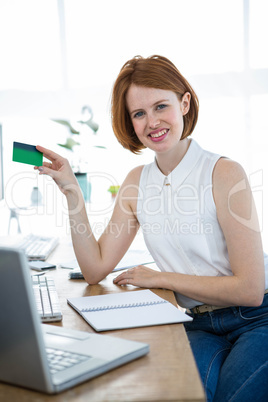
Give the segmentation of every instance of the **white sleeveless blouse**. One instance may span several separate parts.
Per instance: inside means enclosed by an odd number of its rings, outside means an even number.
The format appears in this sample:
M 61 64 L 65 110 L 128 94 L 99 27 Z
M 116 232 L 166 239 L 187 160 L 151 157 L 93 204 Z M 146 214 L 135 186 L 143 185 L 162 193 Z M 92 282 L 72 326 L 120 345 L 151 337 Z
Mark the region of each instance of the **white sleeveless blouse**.
M 212 190 L 212 175 L 215 164 L 221 156 L 204 150 L 191 138 L 191 143 L 184 157 L 177 167 L 167 176 L 160 171 L 155 161 L 149 165 L 145 165 L 141 173 L 137 206 L 137 216 L 144 236 L 145 242 L 159 269 L 165 272 L 175 272 L 192 275 L 207 276 L 228 276 L 232 275 L 225 239 L 217 218 L 215 205 Z M 194 300 L 175 292 L 178 304 L 183 307 L 190 308 L 202 304 L 200 301 Z

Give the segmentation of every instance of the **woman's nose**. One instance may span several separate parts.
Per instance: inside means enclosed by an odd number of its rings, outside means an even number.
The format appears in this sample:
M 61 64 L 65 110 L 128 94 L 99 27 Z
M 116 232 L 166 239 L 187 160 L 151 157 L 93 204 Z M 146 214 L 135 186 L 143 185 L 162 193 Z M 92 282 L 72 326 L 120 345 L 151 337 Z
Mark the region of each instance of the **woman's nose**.
M 157 128 L 160 124 L 160 120 L 156 115 L 155 117 L 152 113 L 152 115 L 148 116 L 148 119 L 149 127 L 153 129 Z

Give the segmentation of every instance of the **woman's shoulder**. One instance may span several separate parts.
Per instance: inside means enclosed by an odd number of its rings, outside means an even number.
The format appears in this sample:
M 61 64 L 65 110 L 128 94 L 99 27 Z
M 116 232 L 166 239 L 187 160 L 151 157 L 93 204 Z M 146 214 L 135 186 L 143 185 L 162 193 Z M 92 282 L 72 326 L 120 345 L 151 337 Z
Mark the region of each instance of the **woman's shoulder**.
M 213 189 L 214 197 L 219 200 L 228 199 L 228 201 L 233 193 L 238 193 L 242 190 L 249 190 L 249 185 L 247 175 L 245 171 L 241 165 L 237 162 L 233 160 L 227 158 L 221 157 L 217 162 L 214 167 L 213 176 L 212 183 L 213 181 Z
M 226 158 L 224 157 L 220 157 L 216 163 L 214 169 L 213 176 L 214 182 L 216 185 L 219 181 L 222 185 L 222 182 L 229 183 L 233 183 L 243 179 L 247 176 L 246 175 L 245 171 L 241 165 L 237 162 L 231 159 Z
M 136 217 L 137 202 L 139 189 L 139 183 L 141 174 L 144 166 L 142 165 L 137 167 L 136 167 L 129 172 L 126 177 L 124 181 L 120 187 L 119 194 L 117 200 L 117 204 L 118 202 L 121 206 L 124 206 L 124 210 L 128 210 L 129 207 L 132 212 L 133 212 Z
M 121 193 L 123 189 L 124 194 L 132 197 L 136 197 L 138 193 L 138 189 L 141 175 L 144 165 L 142 165 L 134 168 L 128 173 L 124 181 L 121 186 Z
M 125 182 L 128 184 L 134 184 L 138 185 L 139 183 L 140 178 L 142 171 L 144 167 L 144 165 L 141 165 L 134 168 L 130 171 L 126 177 Z

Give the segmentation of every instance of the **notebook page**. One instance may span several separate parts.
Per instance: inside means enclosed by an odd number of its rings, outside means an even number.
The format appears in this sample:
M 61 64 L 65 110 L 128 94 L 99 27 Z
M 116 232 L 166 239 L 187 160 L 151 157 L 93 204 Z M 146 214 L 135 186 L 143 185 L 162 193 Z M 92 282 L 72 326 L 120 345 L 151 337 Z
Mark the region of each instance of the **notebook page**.
M 149 290 L 142 290 L 138 291 L 134 291 L 111 294 L 68 299 L 68 303 L 79 312 L 88 323 L 97 331 L 103 331 L 115 329 L 138 327 L 183 322 L 193 320 L 170 303 L 166 301 Z

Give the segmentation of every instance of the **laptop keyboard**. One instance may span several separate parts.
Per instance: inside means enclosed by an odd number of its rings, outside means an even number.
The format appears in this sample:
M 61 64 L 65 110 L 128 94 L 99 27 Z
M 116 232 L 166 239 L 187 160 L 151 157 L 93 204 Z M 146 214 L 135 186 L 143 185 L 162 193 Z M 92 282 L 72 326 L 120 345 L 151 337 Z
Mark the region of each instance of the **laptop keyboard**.
M 50 371 L 53 375 L 54 374 L 58 372 L 72 367 L 77 364 L 90 360 L 92 358 L 91 356 L 83 355 L 79 354 L 51 348 L 46 348 Z
M 38 312 L 43 323 L 44 322 L 58 321 L 62 320 L 62 314 L 61 310 L 58 296 L 57 292 L 53 278 L 48 276 L 32 275 L 32 284 L 35 298 Z
M 29 234 L 23 238 L 23 239 L 18 245 L 19 248 L 24 250 L 28 260 L 41 260 L 45 261 L 58 244 L 60 240 L 56 237 L 49 237 L 38 235 L 33 234 Z

